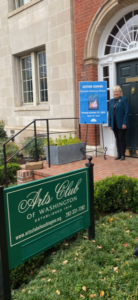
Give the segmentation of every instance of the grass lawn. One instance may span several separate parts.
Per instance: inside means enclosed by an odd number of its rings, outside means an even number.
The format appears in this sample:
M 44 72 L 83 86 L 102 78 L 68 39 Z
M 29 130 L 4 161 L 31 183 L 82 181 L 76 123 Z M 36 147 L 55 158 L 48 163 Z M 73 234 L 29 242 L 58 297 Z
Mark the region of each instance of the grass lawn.
M 23 300 L 40 300 L 45 299 L 54 300 L 58 299 L 63 300 L 92 299 L 90 298 L 99 299 L 112 299 L 117 300 L 138 299 L 138 281 L 137 277 L 138 267 L 138 258 L 134 257 L 133 254 L 134 247 L 138 244 L 138 214 L 126 213 L 117 213 L 119 214 L 110 215 L 100 218 L 96 223 L 96 234 L 95 241 L 90 241 L 83 236 L 87 236 L 87 230 L 76 235 L 74 239 L 70 239 L 52 249 L 45 259 L 44 265 L 40 268 L 34 278 L 31 279 L 27 285 L 23 285 L 17 290 L 12 290 L 12 299 Z

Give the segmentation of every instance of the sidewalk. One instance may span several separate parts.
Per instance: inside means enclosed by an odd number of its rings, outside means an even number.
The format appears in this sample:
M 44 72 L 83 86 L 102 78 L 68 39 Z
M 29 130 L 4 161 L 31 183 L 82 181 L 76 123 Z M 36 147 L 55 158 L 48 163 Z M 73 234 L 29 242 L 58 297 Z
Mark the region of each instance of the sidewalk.
M 114 161 L 114 157 L 106 156 L 107 159 L 105 161 L 103 156 L 99 156 L 97 157 L 93 157 L 92 161 L 94 165 L 94 181 L 99 181 L 97 180 L 103 179 L 108 176 L 112 176 L 112 174 L 118 175 L 122 175 L 126 174 L 128 176 L 138 178 L 138 159 L 134 158 L 129 158 L 127 157 L 125 161 L 115 160 Z M 88 161 L 88 159 L 84 160 L 83 160 L 70 163 L 58 166 L 55 165 L 51 165 L 51 168 L 48 168 L 48 164 L 44 161 L 44 169 L 34 171 L 34 179 L 37 180 L 43 178 L 60 174 L 85 167 L 85 165 Z

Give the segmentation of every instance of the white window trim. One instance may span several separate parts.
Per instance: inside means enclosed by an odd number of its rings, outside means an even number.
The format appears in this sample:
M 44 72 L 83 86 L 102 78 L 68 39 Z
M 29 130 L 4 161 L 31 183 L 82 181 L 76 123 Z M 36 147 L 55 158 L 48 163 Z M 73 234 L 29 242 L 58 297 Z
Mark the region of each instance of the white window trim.
M 108 37 L 111 31 L 111 27 L 112 29 L 120 19 L 125 15 L 130 12 L 135 11 L 133 10 L 138 10 L 138 3 L 136 3 L 131 5 L 130 5 L 122 9 L 117 13 L 115 15 L 109 22 L 106 26 L 101 37 L 98 50 L 98 59 L 103 58 L 105 57 L 104 53 L 107 40 Z M 112 55 L 110 56 L 119 55 L 122 53 L 124 55 L 126 51 L 128 54 L 128 52 L 132 53 L 130 52 L 136 49 L 129 49 L 131 50 L 124 51 L 124 52 L 120 52 L 112 54 L 106 55 L 107 56 Z M 138 49 L 136 47 L 137 51 Z
M 42 50 L 38 52 L 37 53 L 37 66 L 38 74 L 37 72 L 38 76 L 38 83 L 39 97 L 39 104 L 42 105 L 43 104 L 44 105 L 48 103 L 49 101 L 50 100 L 43 102 L 41 101 L 40 88 L 40 82 L 39 78 L 40 80 L 39 67 L 39 54 L 44 53 L 44 51 L 46 55 L 46 51 L 44 49 L 42 52 Z M 47 58 L 46 60 L 46 72 L 47 70 Z M 48 94 L 48 88 L 47 89 L 47 96 Z M 48 85 L 46 86 L 48 87 Z
M 138 49 L 136 48 L 125 51 L 112 54 L 104 55 L 105 47 L 107 39 L 110 33 L 111 29 L 122 17 L 124 15 L 134 10 L 138 9 L 138 3 L 131 5 L 122 9 L 110 20 L 105 29 L 101 37 L 98 50 L 98 56 L 99 60 L 98 69 L 98 80 L 103 80 L 102 73 L 103 75 L 103 67 L 105 66 L 109 66 L 110 87 L 111 97 L 113 96 L 112 89 L 113 91 L 113 88 L 116 84 L 116 63 L 121 62 L 128 60 L 132 60 L 133 59 L 138 58 Z
M 20 58 L 20 67 L 21 85 L 21 103 L 22 107 L 27 106 L 27 107 L 30 106 L 40 107 L 41 106 L 45 107 L 47 111 L 49 108 L 49 97 L 47 102 L 41 102 L 40 99 L 40 91 L 39 74 L 39 67 L 38 54 L 41 53 L 45 52 L 46 54 L 45 48 L 42 52 L 42 50 L 38 52 L 32 51 L 34 52 L 28 53 L 28 54 L 21 57 Z M 22 69 L 22 65 L 21 61 L 24 57 L 25 58 L 29 56 L 31 56 L 32 72 L 32 76 L 33 94 L 33 102 L 24 103 L 23 90 L 23 86 Z M 47 88 L 47 92 L 48 94 L 48 90 Z

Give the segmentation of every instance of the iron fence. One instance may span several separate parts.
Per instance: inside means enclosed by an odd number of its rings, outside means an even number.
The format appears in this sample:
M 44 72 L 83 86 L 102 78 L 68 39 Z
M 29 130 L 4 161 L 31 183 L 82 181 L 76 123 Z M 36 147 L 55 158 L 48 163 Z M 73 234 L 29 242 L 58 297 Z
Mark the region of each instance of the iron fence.
M 62 131 L 56 132 L 58 131 L 52 132 L 50 132 L 49 127 L 49 122 L 53 120 L 53 121 L 56 120 L 79 120 L 79 118 L 75 117 L 77 118 L 59 118 L 41 119 L 36 119 L 34 120 L 17 133 L 14 135 L 4 143 L 1 145 L 0 146 L 1 147 L 3 147 L 4 162 L 5 176 L 5 183 L 6 187 L 8 187 L 7 168 L 7 163 L 15 156 L 27 146 L 33 141 L 35 140 L 35 159 L 36 163 L 38 161 L 37 150 L 37 137 L 40 136 L 45 136 L 47 137 L 48 153 L 48 162 L 49 168 L 51 167 L 50 156 L 50 134 L 70 133 L 74 133 L 79 132 L 79 138 L 81 139 L 80 123 L 79 125 L 78 123 L 78 129 L 77 129 L 73 131 L 72 130 L 64 132 Z M 34 126 L 34 136 L 31 141 L 30 141 L 20 149 L 8 159 L 6 157 L 6 144 L 11 141 L 13 141 L 16 136 L 17 136 L 30 126 L 33 124 Z M 46 133 L 44 134 L 37 134 L 36 127 L 36 123 L 39 121 L 45 121 L 46 123 Z

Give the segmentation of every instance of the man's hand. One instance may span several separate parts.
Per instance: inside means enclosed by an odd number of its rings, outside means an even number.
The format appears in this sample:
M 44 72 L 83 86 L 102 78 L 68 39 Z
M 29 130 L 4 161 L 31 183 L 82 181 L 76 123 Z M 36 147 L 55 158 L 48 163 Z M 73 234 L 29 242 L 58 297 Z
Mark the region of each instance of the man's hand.
M 110 128 L 111 131 L 112 129 L 112 127 L 108 127 Z
M 122 129 L 126 129 L 128 127 L 126 125 L 122 125 Z

